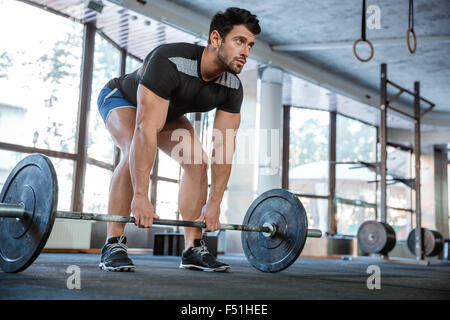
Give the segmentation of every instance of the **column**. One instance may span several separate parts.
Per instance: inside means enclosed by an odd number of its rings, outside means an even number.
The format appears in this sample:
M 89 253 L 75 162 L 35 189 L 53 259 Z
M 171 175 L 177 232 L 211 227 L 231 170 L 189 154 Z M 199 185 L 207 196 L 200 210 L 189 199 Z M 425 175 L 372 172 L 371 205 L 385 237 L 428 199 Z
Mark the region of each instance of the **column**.
M 258 100 L 260 108 L 258 123 L 259 123 L 259 138 L 258 147 L 259 145 L 258 176 L 257 193 L 260 194 L 268 190 L 275 188 L 281 188 L 282 176 L 281 168 L 282 162 L 282 139 L 283 135 L 282 128 L 283 117 L 282 94 L 283 74 L 282 70 L 275 68 L 261 68 L 259 71 L 259 83 Z

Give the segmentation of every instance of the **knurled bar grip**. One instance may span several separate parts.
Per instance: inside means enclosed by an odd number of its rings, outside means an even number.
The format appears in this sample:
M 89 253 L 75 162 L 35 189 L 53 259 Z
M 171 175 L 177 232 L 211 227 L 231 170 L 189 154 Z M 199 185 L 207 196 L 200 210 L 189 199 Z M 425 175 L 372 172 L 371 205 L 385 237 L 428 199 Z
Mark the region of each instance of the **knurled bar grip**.
M 56 218 L 84 220 L 90 220 L 107 222 L 128 223 L 135 223 L 135 218 L 130 216 L 126 216 L 103 214 L 88 213 L 65 211 L 56 211 Z M 15 218 L 23 218 L 25 214 L 25 210 L 23 205 L 8 204 L 0 203 L 0 217 Z M 262 226 L 227 224 L 221 224 L 220 229 L 225 230 L 235 230 L 255 232 L 264 232 L 273 235 L 274 230 L 269 227 Z M 158 225 L 181 226 L 185 227 L 206 228 L 206 223 L 201 222 L 178 220 L 158 219 L 154 219 L 153 224 Z M 315 229 L 308 229 L 308 237 L 320 238 L 322 234 L 321 230 Z
M 85 213 L 75 212 L 57 211 L 56 217 L 59 218 L 74 219 L 87 220 L 91 220 L 108 222 L 129 223 L 135 223 L 135 218 L 131 216 L 126 216 L 103 214 Z M 157 219 L 153 219 L 153 224 L 158 225 L 181 226 L 187 227 L 206 228 L 206 224 L 202 222 L 188 221 L 179 220 Z M 270 229 L 268 227 L 243 225 L 225 224 L 221 224 L 221 229 L 228 230 L 235 230 L 250 231 L 265 232 L 270 233 Z

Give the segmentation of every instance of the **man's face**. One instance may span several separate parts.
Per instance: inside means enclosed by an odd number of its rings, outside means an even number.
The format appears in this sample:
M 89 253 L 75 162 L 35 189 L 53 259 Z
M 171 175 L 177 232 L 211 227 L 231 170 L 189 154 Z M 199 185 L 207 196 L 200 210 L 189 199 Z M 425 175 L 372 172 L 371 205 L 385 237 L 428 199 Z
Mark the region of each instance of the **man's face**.
M 250 31 L 243 25 L 235 25 L 232 29 L 221 42 L 218 51 L 218 58 L 228 71 L 238 75 L 242 71 L 244 64 L 245 64 L 250 53 L 250 51 L 254 44 L 255 39 L 255 35 Z

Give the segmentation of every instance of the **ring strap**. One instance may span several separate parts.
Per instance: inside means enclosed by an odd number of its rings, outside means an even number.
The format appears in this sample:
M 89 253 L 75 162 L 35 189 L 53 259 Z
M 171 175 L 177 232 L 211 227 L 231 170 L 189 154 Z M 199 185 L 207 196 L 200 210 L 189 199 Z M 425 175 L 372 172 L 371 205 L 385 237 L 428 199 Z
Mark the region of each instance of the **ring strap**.
M 414 2 L 413 0 L 409 0 L 409 5 L 408 22 L 408 29 L 411 29 L 409 30 L 414 31 Z
M 364 40 L 362 41 L 366 41 L 366 22 L 366 1 L 364 0 L 362 2 L 362 13 L 361 30 L 361 38 Z

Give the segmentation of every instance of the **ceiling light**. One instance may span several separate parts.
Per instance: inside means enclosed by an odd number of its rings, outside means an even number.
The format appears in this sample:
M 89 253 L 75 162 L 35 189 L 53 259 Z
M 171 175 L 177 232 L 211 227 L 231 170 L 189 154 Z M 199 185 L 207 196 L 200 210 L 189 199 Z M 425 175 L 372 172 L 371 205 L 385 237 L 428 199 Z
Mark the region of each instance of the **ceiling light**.
M 101 0 L 88 0 L 87 3 L 87 7 L 90 9 L 99 13 L 102 13 L 102 11 L 104 7 L 104 5 Z

